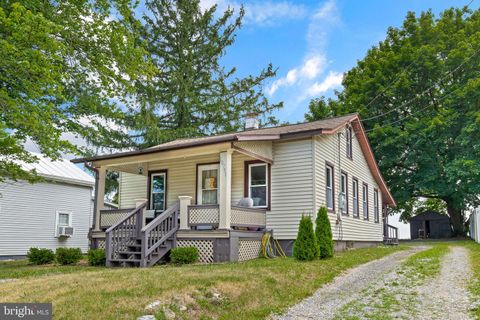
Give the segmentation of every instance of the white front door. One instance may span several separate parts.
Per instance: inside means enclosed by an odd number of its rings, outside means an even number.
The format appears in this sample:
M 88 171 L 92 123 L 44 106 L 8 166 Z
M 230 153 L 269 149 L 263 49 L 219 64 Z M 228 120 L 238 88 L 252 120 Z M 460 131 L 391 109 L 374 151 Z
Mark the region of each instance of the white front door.
M 218 183 L 219 173 L 219 164 L 210 164 L 206 165 L 198 165 L 197 182 L 197 204 L 201 205 L 218 204 L 219 202 L 219 187 Z

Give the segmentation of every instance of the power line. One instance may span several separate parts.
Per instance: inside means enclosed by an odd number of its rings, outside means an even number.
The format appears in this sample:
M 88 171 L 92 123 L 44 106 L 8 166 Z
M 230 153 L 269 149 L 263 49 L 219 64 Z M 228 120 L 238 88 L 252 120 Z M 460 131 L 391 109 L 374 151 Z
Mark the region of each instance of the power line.
M 369 132 L 395 124 L 403 121 L 408 118 L 417 114 L 425 110 L 431 106 L 429 105 L 426 106 L 414 112 L 409 114 L 402 118 L 395 121 L 393 121 L 371 129 L 365 130 L 365 133 Z M 463 87 L 459 87 L 441 97 L 436 100 L 437 102 L 442 100 L 453 94 L 453 93 L 462 88 Z
M 402 104 L 401 105 L 386 112 L 367 118 L 360 120 L 363 122 L 375 119 L 391 113 L 395 111 L 416 100 L 421 97 L 439 84 L 438 81 L 431 86 L 417 95 L 413 98 Z M 446 75 L 440 79 L 440 82 L 444 80 L 459 69 L 472 58 L 477 54 L 480 52 L 480 49 L 478 49 L 470 56 L 454 69 L 452 70 Z

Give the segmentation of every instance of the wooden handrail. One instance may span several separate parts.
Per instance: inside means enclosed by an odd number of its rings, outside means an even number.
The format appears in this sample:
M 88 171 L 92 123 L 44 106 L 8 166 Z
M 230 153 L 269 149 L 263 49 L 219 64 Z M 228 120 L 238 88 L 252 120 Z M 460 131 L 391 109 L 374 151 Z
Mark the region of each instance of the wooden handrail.
M 162 222 L 168 217 L 175 211 L 178 211 L 179 207 L 179 204 L 177 203 L 166 210 L 164 211 L 147 225 L 143 227 L 141 231 L 144 232 L 149 232 L 155 228 L 156 226 Z
M 129 214 L 106 230 L 106 233 L 109 233 L 131 217 L 132 216 L 137 213 L 138 213 L 139 210 L 143 210 L 144 207 L 146 207 L 147 203 L 146 201 L 139 206 L 133 209 Z
M 256 208 L 250 207 L 236 206 L 234 205 L 230 207 L 233 209 L 237 209 L 242 210 L 246 212 L 264 213 L 266 213 L 267 210 L 264 208 Z

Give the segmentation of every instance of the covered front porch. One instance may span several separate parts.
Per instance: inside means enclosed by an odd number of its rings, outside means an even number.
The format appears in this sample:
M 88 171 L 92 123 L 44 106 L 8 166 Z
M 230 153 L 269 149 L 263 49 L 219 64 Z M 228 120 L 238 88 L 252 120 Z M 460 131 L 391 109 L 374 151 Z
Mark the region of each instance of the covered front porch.
M 199 249 L 201 262 L 228 261 L 239 261 L 257 257 L 260 252 L 261 237 L 266 229 L 266 213 L 270 205 L 270 167 L 272 163 L 272 143 L 265 141 L 222 143 L 176 150 L 171 150 L 142 155 L 97 161 L 91 164 L 97 171 L 97 181 L 94 224 L 91 233 L 92 247 L 105 247 L 109 252 L 108 235 L 116 228 L 125 229 L 124 223 L 135 213 L 138 232 L 131 237 L 141 237 L 141 229 L 147 229 L 157 222 L 167 213 L 175 213 L 173 220 L 168 227 L 175 230 L 171 243 L 172 247 L 179 246 L 194 246 Z M 106 175 L 108 170 L 120 172 L 119 209 L 104 209 L 103 202 Z M 135 255 L 130 255 L 123 258 L 135 258 Z

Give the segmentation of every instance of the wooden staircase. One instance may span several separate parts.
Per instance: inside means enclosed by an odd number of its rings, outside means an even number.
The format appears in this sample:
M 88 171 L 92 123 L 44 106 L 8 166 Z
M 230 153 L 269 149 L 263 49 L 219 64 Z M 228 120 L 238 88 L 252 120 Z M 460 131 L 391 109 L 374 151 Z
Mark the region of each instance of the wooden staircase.
M 170 207 L 142 228 L 146 203 L 145 203 L 130 212 L 127 216 L 106 230 L 106 265 L 111 267 L 115 266 L 128 267 L 147 267 L 152 266 L 162 260 L 166 255 L 176 244 L 176 235 L 179 225 L 178 218 L 180 205 L 176 204 Z

